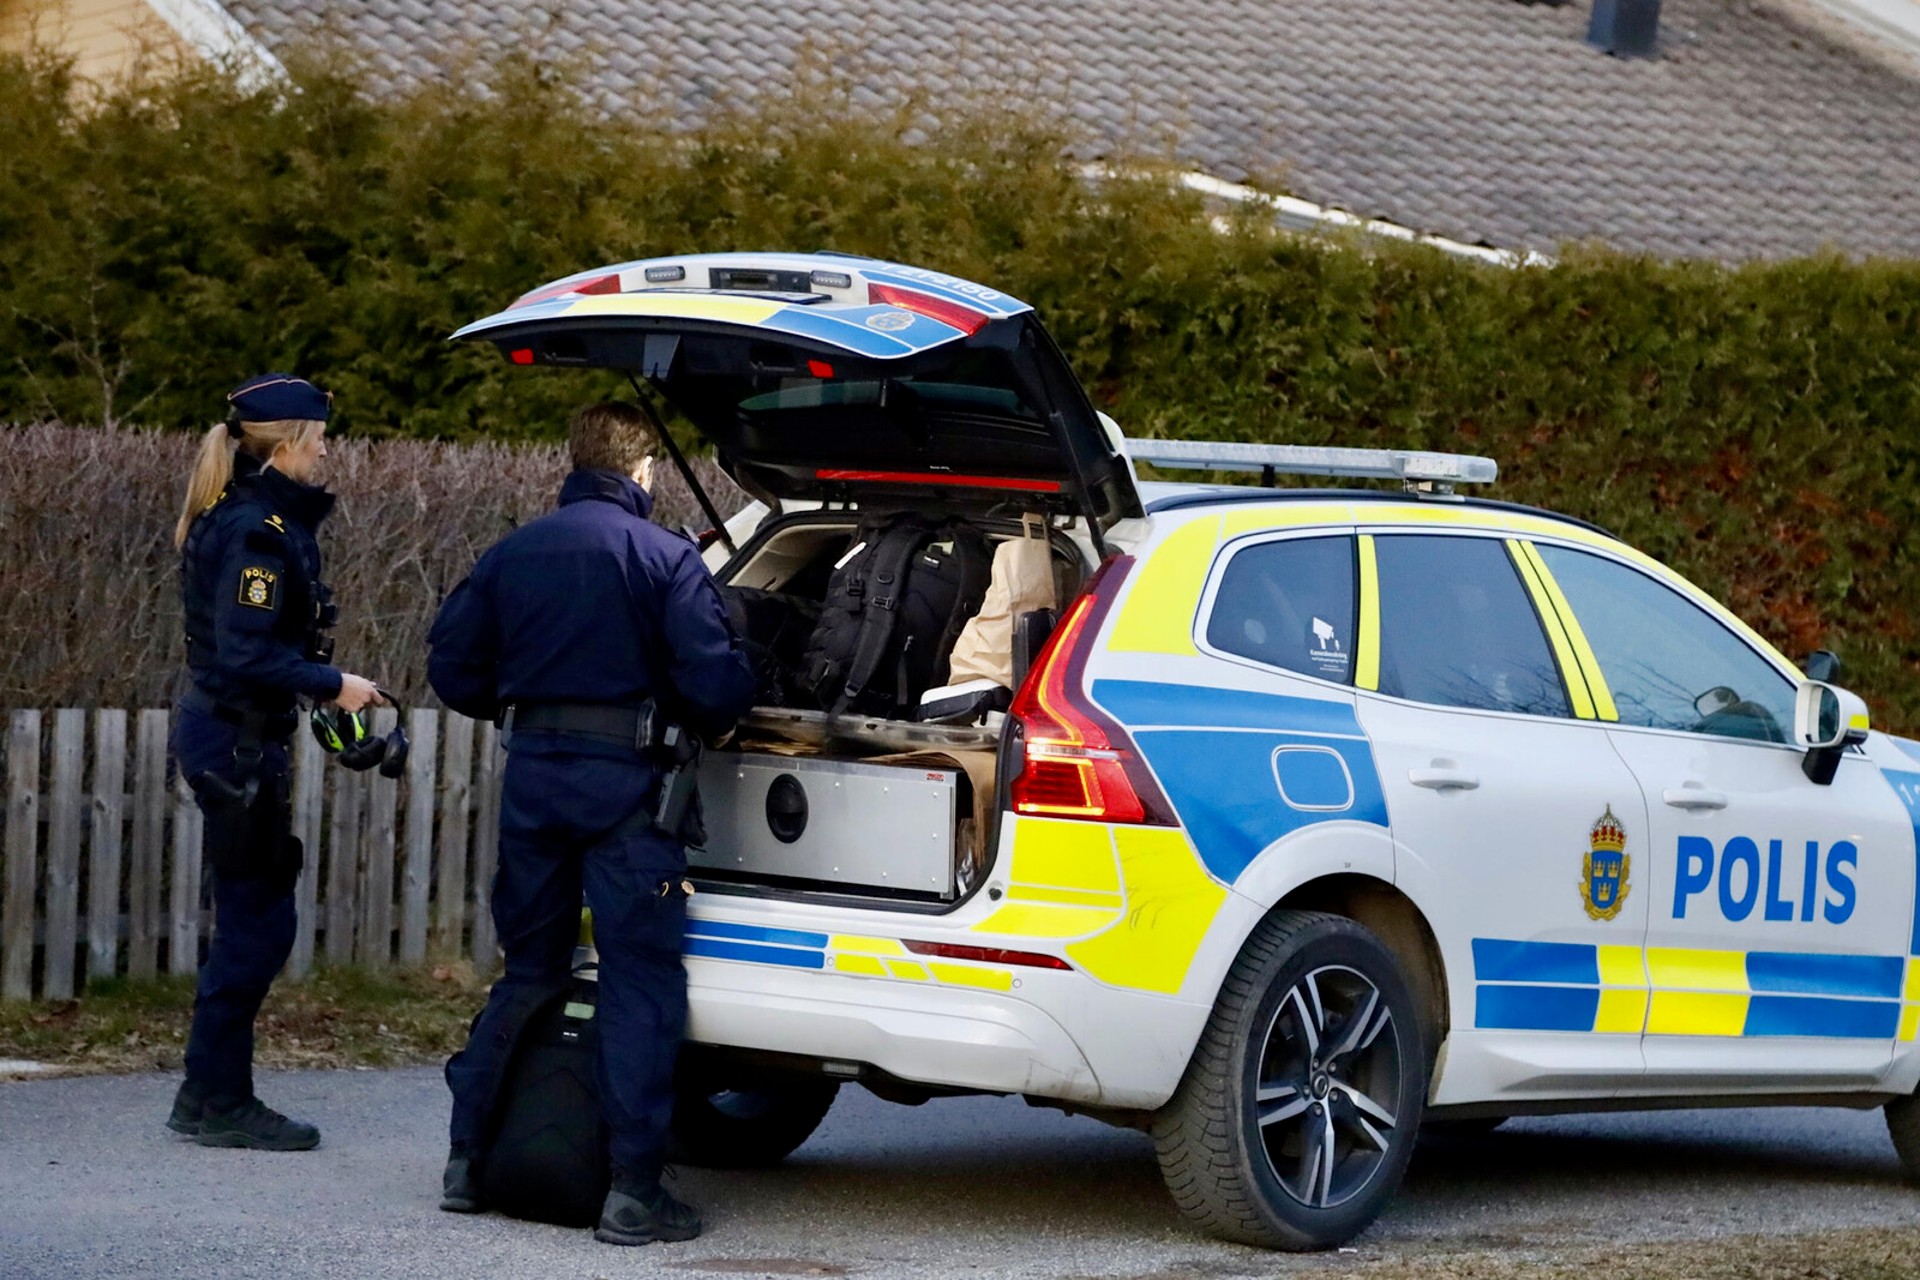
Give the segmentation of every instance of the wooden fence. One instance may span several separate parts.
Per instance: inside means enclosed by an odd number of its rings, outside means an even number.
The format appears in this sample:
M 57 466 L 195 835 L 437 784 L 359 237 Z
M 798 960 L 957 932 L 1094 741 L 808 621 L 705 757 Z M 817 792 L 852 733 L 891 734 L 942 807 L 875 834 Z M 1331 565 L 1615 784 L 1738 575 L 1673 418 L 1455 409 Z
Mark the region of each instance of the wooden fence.
M 203 890 L 200 815 L 183 780 L 172 774 L 167 748 L 168 710 L 12 711 L 5 744 L 4 842 L 0 844 L 0 999 L 69 998 L 91 978 L 195 973 L 212 918 Z M 413 748 L 403 778 L 349 772 L 330 762 L 304 727 L 294 740 L 293 831 L 305 844 L 306 866 L 297 886 L 299 928 L 287 972 L 301 977 L 317 963 L 378 967 L 465 954 L 484 970 L 496 960 L 489 896 L 496 857 L 499 785 L 504 759 L 495 727 L 447 712 L 415 709 L 406 722 Z M 374 730 L 383 735 L 395 725 L 395 711 L 383 707 L 374 713 Z

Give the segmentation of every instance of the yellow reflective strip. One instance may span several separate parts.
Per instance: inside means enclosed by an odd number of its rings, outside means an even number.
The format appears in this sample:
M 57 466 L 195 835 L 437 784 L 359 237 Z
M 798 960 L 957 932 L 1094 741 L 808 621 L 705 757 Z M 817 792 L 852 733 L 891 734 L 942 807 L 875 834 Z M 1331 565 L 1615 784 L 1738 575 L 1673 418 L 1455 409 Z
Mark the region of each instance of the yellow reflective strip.
M 1217 515 L 1196 519 L 1172 531 L 1146 559 L 1113 627 L 1107 646 L 1110 651 L 1198 655 L 1191 634 L 1210 560 L 1219 541 L 1221 519 Z
M 1016 819 L 1010 879 L 1023 886 L 1089 890 L 1117 894 L 1121 887 L 1115 854 L 1108 828 L 1104 824 L 1023 817 Z M 1039 897 L 1036 892 L 1034 900 L 1067 902 L 1071 899 Z
M 835 972 L 878 977 L 888 976 L 886 966 L 880 958 L 868 955 L 850 954 L 837 954 L 831 959 Z
M 1649 948 L 1646 953 L 1647 967 L 1652 986 L 1663 989 L 1674 988 L 1696 990 L 1746 992 L 1751 991 L 1745 971 L 1745 952 L 1665 948 Z
M 1606 989 L 1601 991 L 1594 1027 L 1595 1032 L 1640 1034 L 1645 1026 L 1649 995 L 1645 989 Z
M 1121 906 L 1117 903 L 1110 908 L 1011 903 L 1000 907 L 971 928 L 970 932 L 995 934 L 1014 938 L 1037 939 L 1054 939 L 1083 937 L 1107 928 L 1119 918 Z
M 1618 711 L 1601 667 L 1576 614 L 1537 548 L 1530 542 L 1521 544 L 1562 621 L 1595 705 L 1597 718 L 1611 722 L 1618 722 Z
M 1750 996 L 1743 994 L 1713 994 L 1689 992 L 1655 991 L 1652 995 L 1646 1028 L 1647 1033 L 1660 1035 L 1739 1036 L 1743 1034 Z
M 1525 553 L 1525 544 L 1509 538 L 1505 544 L 1512 560 L 1539 615 L 1568 692 L 1574 716 L 1581 719 L 1594 719 L 1595 707 L 1556 608 L 1542 585 L 1532 562 Z
M 892 977 L 925 982 L 930 978 L 925 967 L 918 962 L 901 960 L 887 960 L 885 965 Z
M 1909 958 L 1907 964 L 1903 995 L 1904 1000 L 1910 1002 L 1920 1002 L 1920 958 Z
M 1347 525 L 1350 509 L 1346 503 L 1308 502 L 1277 502 L 1271 505 L 1235 508 L 1224 516 L 1224 530 L 1227 537 L 1278 529 L 1326 525 Z
M 1643 987 L 1649 986 L 1642 951 L 1638 946 L 1602 945 L 1597 948 L 1600 980 L 1603 985 L 1614 987 Z
M 903 945 L 898 940 L 854 935 L 830 935 L 829 950 L 838 953 L 856 952 L 877 955 L 906 955 Z
M 1849 722 L 1850 728 L 1866 731 L 1870 730 L 1870 719 L 1868 714 L 1863 712 L 1850 717 Z
M 568 319 L 592 316 L 636 316 L 683 319 L 749 325 L 761 325 L 785 308 L 785 302 L 769 302 L 747 298 L 718 296 L 670 291 L 654 291 L 645 293 L 597 295 L 583 297 L 570 304 L 561 315 Z
M 1119 908 L 1122 904 L 1121 895 L 1116 891 L 1104 891 L 1073 889 L 1015 883 L 1009 886 L 1006 895 L 1009 900 L 1054 904 L 1059 905 Z
M 1378 574 L 1374 536 L 1362 534 L 1358 540 L 1359 588 L 1360 596 L 1355 681 L 1358 688 L 1377 691 L 1379 685 L 1380 649 L 1380 620 Z
M 1226 888 L 1207 874 L 1185 832 L 1179 829 L 1121 826 L 1112 829 L 1127 894 L 1127 910 L 1106 933 L 1068 946 L 1069 959 L 1094 978 L 1119 987 L 1175 994 L 1183 987 L 1189 968 L 1227 896 Z
M 1904 1042 L 1914 1041 L 1920 1034 L 1920 1005 L 1911 1004 L 1904 1007 L 1899 1030 L 1899 1039 Z
M 981 968 L 933 961 L 929 966 L 935 978 L 944 983 L 969 986 L 1004 991 L 1011 990 L 1014 975 L 1008 970 Z

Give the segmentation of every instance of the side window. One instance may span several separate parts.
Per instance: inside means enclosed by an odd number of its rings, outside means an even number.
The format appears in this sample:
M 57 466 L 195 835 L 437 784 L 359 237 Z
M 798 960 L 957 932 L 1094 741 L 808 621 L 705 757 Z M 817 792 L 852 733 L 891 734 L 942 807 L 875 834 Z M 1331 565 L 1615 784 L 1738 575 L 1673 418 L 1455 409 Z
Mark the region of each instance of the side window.
M 1716 619 L 1671 588 L 1632 568 L 1593 554 L 1540 544 L 1537 548 L 1575 613 L 1601 669 L 1623 724 L 1784 743 L 1793 722 L 1794 684 Z
M 1539 618 L 1502 541 L 1485 538 L 1383 534 L 1375 539 L 1380 601 L 1380 692 L 1419 702 L 1547 716 L 1570 716 L 1569 702 Z
M 1343 684 L 1352 683 L 1356 604 L 1354 538 L 1347 536 L 1292 539 L 1251 545 L 1236 552 L 1223 573 L 1207 624 L 1206 638 L 1211 647 L 1265 664 Z

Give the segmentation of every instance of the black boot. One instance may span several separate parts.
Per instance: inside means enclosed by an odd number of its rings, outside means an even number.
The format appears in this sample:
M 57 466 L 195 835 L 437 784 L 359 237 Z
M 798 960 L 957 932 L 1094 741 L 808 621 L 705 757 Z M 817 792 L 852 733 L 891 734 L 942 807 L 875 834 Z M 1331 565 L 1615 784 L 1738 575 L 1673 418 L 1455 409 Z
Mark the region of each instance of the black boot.
M 439 1206 L 442 1211 L 468 1214 L 481 1212 L 483 1208 L 477 1159 L 465 1143 L 457 1143 L 452 1146 L 443 1176 L 443 1196 Z
M 321 1136 L 315 1126 L 291 1120 L 252 1097 L 238 1101 L 208 1099 L 196 1140 L 202 1146 L 244 1148 L 281 1151 L 302 1151 L 317 1147 Z
M 203 1090 L 190 1081 L 184 1081 L 178 1090 L 169 1116 L 166 1122 L 168 1128 L 176 1133 L 191 1136 L 197 1136 L 202 1130 L 206 1100 Z
M 634 1179 L 616 1172 L 612 1187 L 604 1204 L 595 1239 L 604 1243 L 626 1246 L 642 1245 L 655 1241 L 687 1241 L 699 1236 L 702 1225 L 698 1212 L 670 1195 L 656 1179 Z

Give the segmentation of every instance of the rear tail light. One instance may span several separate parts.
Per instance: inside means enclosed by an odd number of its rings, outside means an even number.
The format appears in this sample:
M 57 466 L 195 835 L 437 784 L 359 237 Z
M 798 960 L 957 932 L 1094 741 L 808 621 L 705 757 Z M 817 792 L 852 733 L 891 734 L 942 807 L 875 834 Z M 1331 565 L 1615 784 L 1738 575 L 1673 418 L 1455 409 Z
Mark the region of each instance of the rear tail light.
M 869 285 L 869 302 L 897 307 L 938 321 L 971 336 L 986 324 L 989 317 L 983 313 L 956 303 L 918 292 L 884 284 L 874 283 Z
M 912 954 L 933 957 L 943 957 L 988 963 L 1060 970 L 1071 970 L 1071 965 L 1060 957 L 1043 953 L 903 939 L 903 946 Z
M 1104 562 L 1050 637 L 1010 707 L 1017 770 L 1009 780 L 1009 801 L 1014 813 L 1117 823 L 1172 825 L 1171 808 L 1124 730 L 1086 697 L 1082 690 L 1087 653 L 1132 563 L 1131 557 L 1119 556 Z

